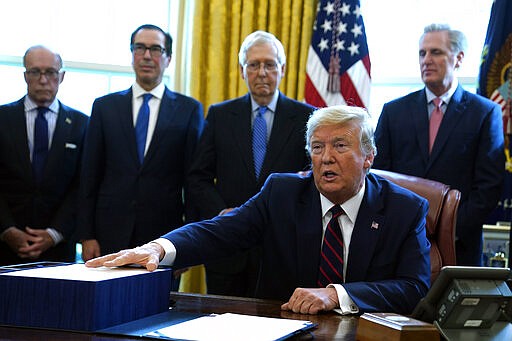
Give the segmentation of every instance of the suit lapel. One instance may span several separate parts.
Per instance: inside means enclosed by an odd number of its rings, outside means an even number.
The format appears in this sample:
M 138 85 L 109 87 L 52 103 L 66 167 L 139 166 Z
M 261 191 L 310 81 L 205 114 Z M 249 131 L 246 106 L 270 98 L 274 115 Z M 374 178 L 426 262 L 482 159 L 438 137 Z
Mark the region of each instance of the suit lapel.
M 297 228 L 296 235 L 297 253 L 295 256 L 297 260 L 297 271 L 299 283 L 311 287 L 316 287 L 316 282 L 318 274 L 322 236 L 322 216 L 319 192 L 316 188 L 311 173 L 309 185 L 302 194 L 298 204 L 295 220 Z
M 452 132 L 455 128 L 467 106 L 463 90 L 460 85 L 459 85 L 450 100 L 443 117 L 432 151 L 429 163 L 426 170 L 427 172 L 431 166 L 439 155 L 448 141 Z
M 169 127 L 176 118 L 176 114 L 180 112 L 179 104 L 176 100 L 176 95 L 172 92 L 166 88 L 161 101 L 157 120 L 153 134 L 144 159 L 143 165 L 151 161 L 151 158 L 156 154 L 161 142 L 165 135 L 169 131 Z
M 261 178 L 265 178 L 269 175 L 269 171 L 276 160 L 279 156 L 295 126 L 291 122 L 295 115 L 289 107 L 289 100 L 284 95 L 280 94 L 277 104 L 271 133 L 264 161 L 262 167 Z
M 133 120 L 133 107 L 132 105 L 133 93 L 131 88 L 126 90 L 120 94 L 119 102 L 113 105 L 118 108 L 117 116 L 118 115 L 116 122 L 118 122 L 120 128 L 126 137 L 125 141 L 127 142 L 126 148 L 130 150 L 134 164 L 136 164 L 139 168 L 139 162 L 138 158 L 136 141 L 134 125 Z
M 28 144 L 28 139 L 26 121 L 24 105 L 24 97 L 16 104 L 16 107 L 13 113 L 10 117 L 11 122 L 10 122 L 9 126 L 12 127 L 12 132 L 11 137 L 12 137 L 15 150 L 15 154 L 19 156 L 21 165 L 27 179 L 33 179 L 32 168 L 30 157 L 30 152 Z
M 413 118 L 416 129 L 416 134 L 417 143 L 420 149 L 420 154 L 423 160 L 424 164 L 427 164 L 429 159 L 429 122 L 427 105 L 426 100 L 426 93 L 424 89 L 422 91 L 418 91 L 416 96 L 410 104 L 410 106 L 408 109 L 409 113 Z
M 60 163 L 62 159 L 62 154 L 65 148 L 66 148 L 65 143 L 69 140 L 69 136 L 72 130 L 73 123 L 73 119 L 69 112 L 64 109 L 62 104 L 60 103 L 58 115 L 54 132 L 45 168 L 43 178 L 44 179 L 49 169 L 55 169 L 61 166 Z
M 227 120 L 235 140 L 234 142 L 238 145 L 241 150 L 241 156 L 247 168 L 247 171 L 255 178 L 252 147 L 252 129 L 251 125 L 252 113 L 251 103 L 249 93 L 235 103 L 231 110 L 231 119 Z
M 385 223 L 384 216 L 379 213 L 383 206 L 381 191 L 381 187 L 372 182 L 367 175 L 365 194 L 358 213 L 351 238 L 349 250 L 349 258 L 347 266 L 346 277 L 346 282 L 355 282 L 364 280 L 370 264 L 380 234 L 386 228 Z

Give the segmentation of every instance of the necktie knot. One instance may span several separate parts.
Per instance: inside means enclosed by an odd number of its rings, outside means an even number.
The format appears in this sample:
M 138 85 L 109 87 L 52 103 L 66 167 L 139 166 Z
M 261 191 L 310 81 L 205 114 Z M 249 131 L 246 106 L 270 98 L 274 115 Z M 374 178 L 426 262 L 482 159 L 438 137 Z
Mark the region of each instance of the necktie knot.
M 329 210 L 332 214 L 332 218 L 337 218 L 345 213 L 343 209 L 342 209 L 340 205 L 333 205 Z
M 49 110 L 49 108 L 47 107 L 38 107 L 37 109 L 38 115 L 39 117 L 43 116 L 44 118 L 44 114 L 48 112 Z
M 260 106 L 258 109 L 258 114 L 259 116 L 263 116 L 266 112 L 267 111 L 267 107 L 265 106 Z
M 440 109 L 441 109 L 441 107 L 443 103 L 444 102 L 440 99 L 442 98 L 437 97 L 432 100 L 432 101 L 435 107 L 435 108 Z
M 143 105 L 148 103 L 149 101 L 153 96 L 151 93 L 146 93 L 142 95 L 143 99 Z

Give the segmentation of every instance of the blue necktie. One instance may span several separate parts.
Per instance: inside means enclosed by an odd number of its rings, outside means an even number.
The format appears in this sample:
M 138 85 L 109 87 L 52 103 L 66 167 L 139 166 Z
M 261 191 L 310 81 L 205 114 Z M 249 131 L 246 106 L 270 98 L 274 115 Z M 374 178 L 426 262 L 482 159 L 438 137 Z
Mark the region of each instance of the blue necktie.
M 149 122 L 149 117 L 150 111 L 148 103 L 151 98 L 153 94 L 147 93 L 143 95 L 143 102 L 140 108 L 136 122 L 135 129 L 137 146 L 137 150 L 140 163 L 142 164 L 143 162 L 146 143 L 148 126 Z
M 255 173 L 257 179 L 259 178 L 262 165 L 265 157 L 267 140 L 267 131 L 266 122 L 263 116 L 268 108 L 266 107 L 260 107 L 256 116 L 253 123 L 253 157 L 254 161 Z
M 34 175 L 37 183 L 41 182 L 43 175 L 44 168 L 46 161 L 48 153 L 49 142 L 48 131 L 48 123 L 44 115 L 49 109 L 45 107 L 37 107 L 38 112 L 37 116 L 35 120 L 34 131 L 34 143 L 33 148 L 32 163 Z
M 338 217 L 345 213 L 339 205 L 335 205 L 329 210 L 332 214 L 332 217 L 328 224 L 324 235 L 324 239 L 321 251 L 320 265 L 317 285 L 321 287 L 325 288 L 328 284 L 335 283 L 339 284 L 343 283 L 343 239 L 340 226 L 338 221 Z

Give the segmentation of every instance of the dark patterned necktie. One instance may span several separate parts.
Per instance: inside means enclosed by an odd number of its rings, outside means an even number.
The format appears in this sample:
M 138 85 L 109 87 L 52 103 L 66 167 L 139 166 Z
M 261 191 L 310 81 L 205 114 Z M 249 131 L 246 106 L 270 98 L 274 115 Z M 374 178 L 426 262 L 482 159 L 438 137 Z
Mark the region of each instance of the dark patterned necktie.
M 137 150 L 140 163 L 142 164 L 143 162 L 146 143 L 150 111 L 148 103 L 151 98 L 153 94 L 147 93 L 143 95 L 143 102 L 140 108 L 136 122 L 135 129 L 137 146 Z
M 44 115 L 50 109 L 46 107 L 38 107 L 37 109 L 38 113 L 35 120 L 34 129 L 34 140 L 32 160 L 33 173 L 37 183 L 40 183 L 42 179 L 48 153 L 49 142 L 48 131 L 48 123 Z
M 256 179 L 258 179 L 260 175 L 261 168 L 265 157 L 267 140 L 267 131 L 266 122 L 263 115 L 264 115 L 268 107 L 260 107 L 256 116 L 253 123 L 253 154 L 254 164 Z
M 334 283 L 343 283 L 343 239 L 338 219 L 344 212 L 342 208 L 338 205 L 334 205 L 329 211 L 332 213 L 332 217 L 329 222 L 326 229 L 322 246 L 319 272 L 317 284 L 320 287 L 325 287 L 329 284 Z

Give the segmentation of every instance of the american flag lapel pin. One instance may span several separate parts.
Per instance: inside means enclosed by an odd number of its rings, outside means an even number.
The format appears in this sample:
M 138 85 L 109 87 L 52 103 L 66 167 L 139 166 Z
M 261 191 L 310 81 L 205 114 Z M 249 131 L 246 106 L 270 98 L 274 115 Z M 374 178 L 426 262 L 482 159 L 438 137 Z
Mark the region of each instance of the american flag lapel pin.
M 377 222 L 373 221 L 371 225 L 371 228 L 377 230 L 379 228 L 379 224 Z

